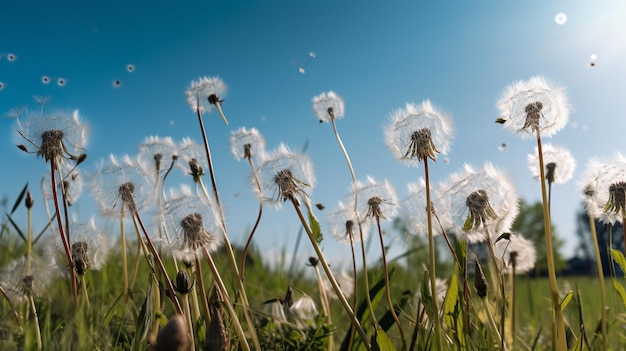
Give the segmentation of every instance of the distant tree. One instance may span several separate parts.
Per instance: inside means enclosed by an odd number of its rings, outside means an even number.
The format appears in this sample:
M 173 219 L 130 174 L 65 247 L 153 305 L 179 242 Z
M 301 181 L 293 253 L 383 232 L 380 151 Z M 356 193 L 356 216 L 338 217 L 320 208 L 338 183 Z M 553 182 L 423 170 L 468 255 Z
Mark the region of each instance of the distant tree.
M 609 251 L 612 248 L 623 251 L 624 244 L 623 227 L 621 223 L 617 222 L 613 225 L 607 225 L 595 219 L 596 234 L 598 239 L 598 243 L 603 270 L 606 275 L 610 275 L 612 270 L 618 269 L 617 265 L 610 266 L 611 262 Z M 576 233 L 579 239 L 579 243 L 576 251 L 580 258 L 587 258 L 595 261 L 595 257 L 589 219 L 587 212 L 582 208 L 578 211 L 577 218 L 577 228 Z
M 535 266 L 535 274 L 538 275 L 547 270 L 547 261 L 545 239 L 545 234 L 543 216 L 543 206 L 540 201 L 530 205 L 521 199 L 520 204 L 520 211 L 518 216 L 512 226 L 512 231 L 520 234 L 534 243 L 535 247 L 537 260 Z M 557 271 L 561 271 L 566 268 L 566 262 L 560 251 L 564 242 L 557 234 L 554 225 L 551 230 L 553 236 L 552 240 L 553 242 L 555 266 Z

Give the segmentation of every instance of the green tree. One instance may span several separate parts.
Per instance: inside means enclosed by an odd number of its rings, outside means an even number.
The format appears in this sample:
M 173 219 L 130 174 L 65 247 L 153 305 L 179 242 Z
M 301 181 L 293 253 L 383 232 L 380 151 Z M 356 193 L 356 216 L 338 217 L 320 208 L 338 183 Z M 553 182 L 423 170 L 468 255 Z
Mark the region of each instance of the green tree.
M 536 252 L 536 257 L 535 274 L 538 275 L 547 270 L 547 262 L 544 225 L 543 220 L 543 206 L 541 202 L 537 202 L 533 204 L 527 204 L 524 200 L 520 200 L 520 212 L 512 226 L 512 231 L 520 234 L 534 243 Z M 554 226 L 552 224 L 552 229 L 555 265 L 557 271 L 563 270 L 566 266 L 566 262 L 560 251 L 564 242 L 557 234 Z

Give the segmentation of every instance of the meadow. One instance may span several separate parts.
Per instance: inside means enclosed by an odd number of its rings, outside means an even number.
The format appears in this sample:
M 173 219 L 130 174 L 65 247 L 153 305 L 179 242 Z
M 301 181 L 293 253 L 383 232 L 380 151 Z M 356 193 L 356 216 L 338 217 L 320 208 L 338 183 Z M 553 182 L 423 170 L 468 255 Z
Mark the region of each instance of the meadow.
M 535 243 L 512 229 L 519 212 L 520 196 L 504 171 L 488 162 L 480 167 L 465 165 L 442 183 L 430 185 L 429 167 L 449 151 L 453 132 L 452 119 L 427 100 L 395 109 L 383 136 L 394 158 L 424 173 L 408 186 L 409 198 L 398 199 L 393 186 L 386 180 L 358 179 L 335 123 L 344 116 L 344 101 L 335 92 L 326 92 L 312 98 L 312 110 L 320 122 L 329 124 L 347 164 L 345 177 L 352 180 L 352 190 L 336 208 L 326 209 L 308 195 L 315 185 L 312 160 L 282 144 L 268 153 L 262 135 L 254 128 L 241 128 L 231 133 L 231 154 L 250 166 L 250 186 L 259 199 L 257 219 L 244 246 L 231 244 L 217 185 L 205 119 L 215 111 L 210 122 L 228 123 L 222 97 L 226 84 L 217 77 L 202 77 L 186 90 L 188 102 L 198 119 L 199 144 L 190 138 L 177 142 L 167 137 L 147 137 L 136 155 L 113 156 L 102 161 L 94 174 L 80 173 L 87 154 L 85 124 L 79 114 L 48 114 L 44 108 L 15 118 L 15 131 L 23 141 L 17 148 L 34 156 L 32 162 L 45 162 L 51 171 L 42 177 L 42 198 L 34 198 L 26 185 L 6 212 L 0 237 L 1 297 L 0 345 L 2 349 L 47 350 L 553 350 L 617 350 L 626 347 L 623 328 L 626 299 L 623 276 L 605 275 L 600 264 L 594 277 L 561 276 L 555 265 L 550 208 L 552 186 L 572 178 L 572 157 L 566 150 L 541 141 L 566 126 L 570 107 L 565 91 L 539 75 L 507 86 L 497 103 L 500 114 L 494 121 L 518 136 L 536 138 L 535 154 L 529 150 L 528 164 L 541 185 L 543 240 L 547 278 L 531 278 L 526 275 L 538 263 Z M 605 161 L 590 161 L 581 184 L 593 238 L 596 219 L 611 226 L 626 219 L 626 158 L 618 153 Z M 286 253 L 273 265 L 255 245 L 254 234 L 266 208 L 280 209 L 283 216 L 296 216 L 302 225 L 302 238 L 317 254 L 288 262 Z M 83 221 L 72 215 L 73 207 L 85 186 L 98 205 L 99 215 L 116 224 L 104 231 L 93 218 Z M 352 270 L 335 271 L 324 256 L 323 243 L 328 240 L 342 241 L 351 253 Z M 398 257 L 388 257 L 381 223 L 392 220 L 408 242 L 406 251 Z M 49 223 L 41 232 L 33 231 L 32 207 L 46 206 Z M 626 258 L 617 248 L 602 248 L 593 240 L 596 262 L 600 262 L 600 250 L 608 250 L 614 262 L 626 272 Z M 379 260 L 366 259 L 366 239 L 378 243 Z M 171 184 L 171 174 L 182 170 L 192 184 Z

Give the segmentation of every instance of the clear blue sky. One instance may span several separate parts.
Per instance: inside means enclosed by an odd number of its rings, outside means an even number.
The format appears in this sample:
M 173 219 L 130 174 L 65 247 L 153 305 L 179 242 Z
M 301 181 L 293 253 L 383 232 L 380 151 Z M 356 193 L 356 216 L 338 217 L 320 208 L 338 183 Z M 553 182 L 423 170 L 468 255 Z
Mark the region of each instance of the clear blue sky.
M 617 150 L 624 150 L 624 93 L 626 89 L 626 5 L 621 1 L 396 1 L 317 1 L 186 1 L 183 5 L 165 2 L 36 1 L 11 1 L 0 4 L 0 83 L 0 113 L 22 105 L 37 108 L 32 95 L 52 96 L 45 110 L 78 109 L 92 128 L 84 172 L 95 170 L 94 163 L 110 154 L 136 154 L 138 144 L 148 135 L 171 136 L 176 141 L 188 136 L 200 140 L 196 117 L 186 103 L 184 93 L 190 82 L 204 75 L 221 77 L 228 87 L 223 108 L 231 124 L 224 125 L 217 114 L 206 115 L 208 132 L 232 241 L 241 243 L 255 219 L 257 202 L 248 185 L 248 165 L 234 161 L 229 151 L 228 139 L 231 131 L 240 127 L 256 127 L 265 137 L 269 150 L 283 141 L 297 150 L 308 140 L 308 152 L 313 161 L 318 182 L 312 198 L 332 209 L 350 189 L 350 177 L 329 124 L 318 124 L 311 107 L 311 97 L 332 89 L 346 100 L 346 117 L 338 122 L 338 128 L 353 161 L 358 178 L 388 178 L 395 186 L 400 199 L 405 198 L 407 184 L 423 174 L 422 168 L 409 168 L 395 161 L 383 142 L 382 127 L 388 123 L 390 111 L 412 101 L 418 103 L 427 98 L 452 115 L 456 130 L 447 165 L 443 161 L 431 167 L 433 183 L 443 179 L 467 162 L 479 167 L 487 160 L 508 171 L 521 196 L 528 201 L 540 200 L 540 187 L 527 168 L 526 155 L 534 150 L 535 142 L 517 138 L 493 122 L 497 116 L 495 104 L 502 90 L 511 82 L 540 74 L 566 87 L 574 108 L 569 125 L 553 138 L 543 140 L 569 148 L 579 162 L 573 181 L 553 189 L 553 219 L 560 237 L 566 240 L 564 253 L 570 256 L 575 246 L 575 213 L 579 209 L 580 191 L 576 183 L 589 157 L 607 157 Z M 18 151 L 11 120 L 3 118 L 0 122 L 3 143 L 0 155 L 0 195 L 11 203 L 27 180 L 35 192 L 47 167 L 42 160 Z M 256 238 L 266 252 L 285 250 L 290 254 L 299 228 L 291 208 L 280 211 L 267 210 Z M 328 237 L 323 244 L 331 259 L 341 257 L 347 248 Z M 75 209 L 84 220 L 95 211 L 85 196 Z M 64 87 L 40 82 L 42 75 L 68 80 Z M 567 13 L 567 22 L 561 26 L 554 21 L 558 12 Z M 300 252 L 304 260 L 313 252 L 304 240 Z M 311 50 L 317 54 L 301 75 L 297 69 L 308 61 Z M 387 237 L 395 249 L 398 253 L 403 239 Z M 591 55 L 597 55 L 595 68 L 588 65 Z M 135 65 L 135 72 L 126 72 L 127 63 Z M 18 57 L 13 63 L 7 60 L 8 52 Z M 111 86 L 115 79 L 123 83 L 118 89 Z M 502 142 L 508 145 L 504 152 L 497 149 Z

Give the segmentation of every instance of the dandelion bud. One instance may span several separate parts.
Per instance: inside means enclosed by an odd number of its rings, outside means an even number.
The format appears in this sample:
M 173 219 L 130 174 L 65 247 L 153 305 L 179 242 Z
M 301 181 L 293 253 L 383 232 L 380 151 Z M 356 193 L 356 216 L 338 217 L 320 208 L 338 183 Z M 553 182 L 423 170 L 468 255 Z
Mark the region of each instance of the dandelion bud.
M 189 347 L 189 338 L 187 329 L 187 325 L 183 316 L 181 315 L 176 315 L 170 319 L 166 326 L 158 333 L 156 342 L 152 349 L 154 351 L 186 351 Z
M 26 195 L 25 204 L 25 205 L 27 209 L 31 209 L 34 205 L 34 199 L 31 194 L 29 190 Z
M 186 271 L 182 270 L 177 273 L 174 284 L 173 283 L 174 290 L 178 292 L 183 294 L 187 294 L 191 292 L 193 288 L 194 283 L 193 281 L 189 276 Z
M 202 175 L 204 175 L 203 169 L 195 158 L 193 158 L 188 162 L 190 169 L 190 176 L 191 174 L 194 180 L 194 181 L 198 181 Z
M 548 183 L 549 184 L 550 184 L 554 183 L 555 177 L 555 170 L 557 165 L 553 162 L 551 162 L 546 165 L 546 174 L 545 176 Z
M 475 259 L 474 286 L 476 290 L 479 297 L 484 298 L 487 296 L 488 284 L 485 276 L 481 266 L 477 259 Z

